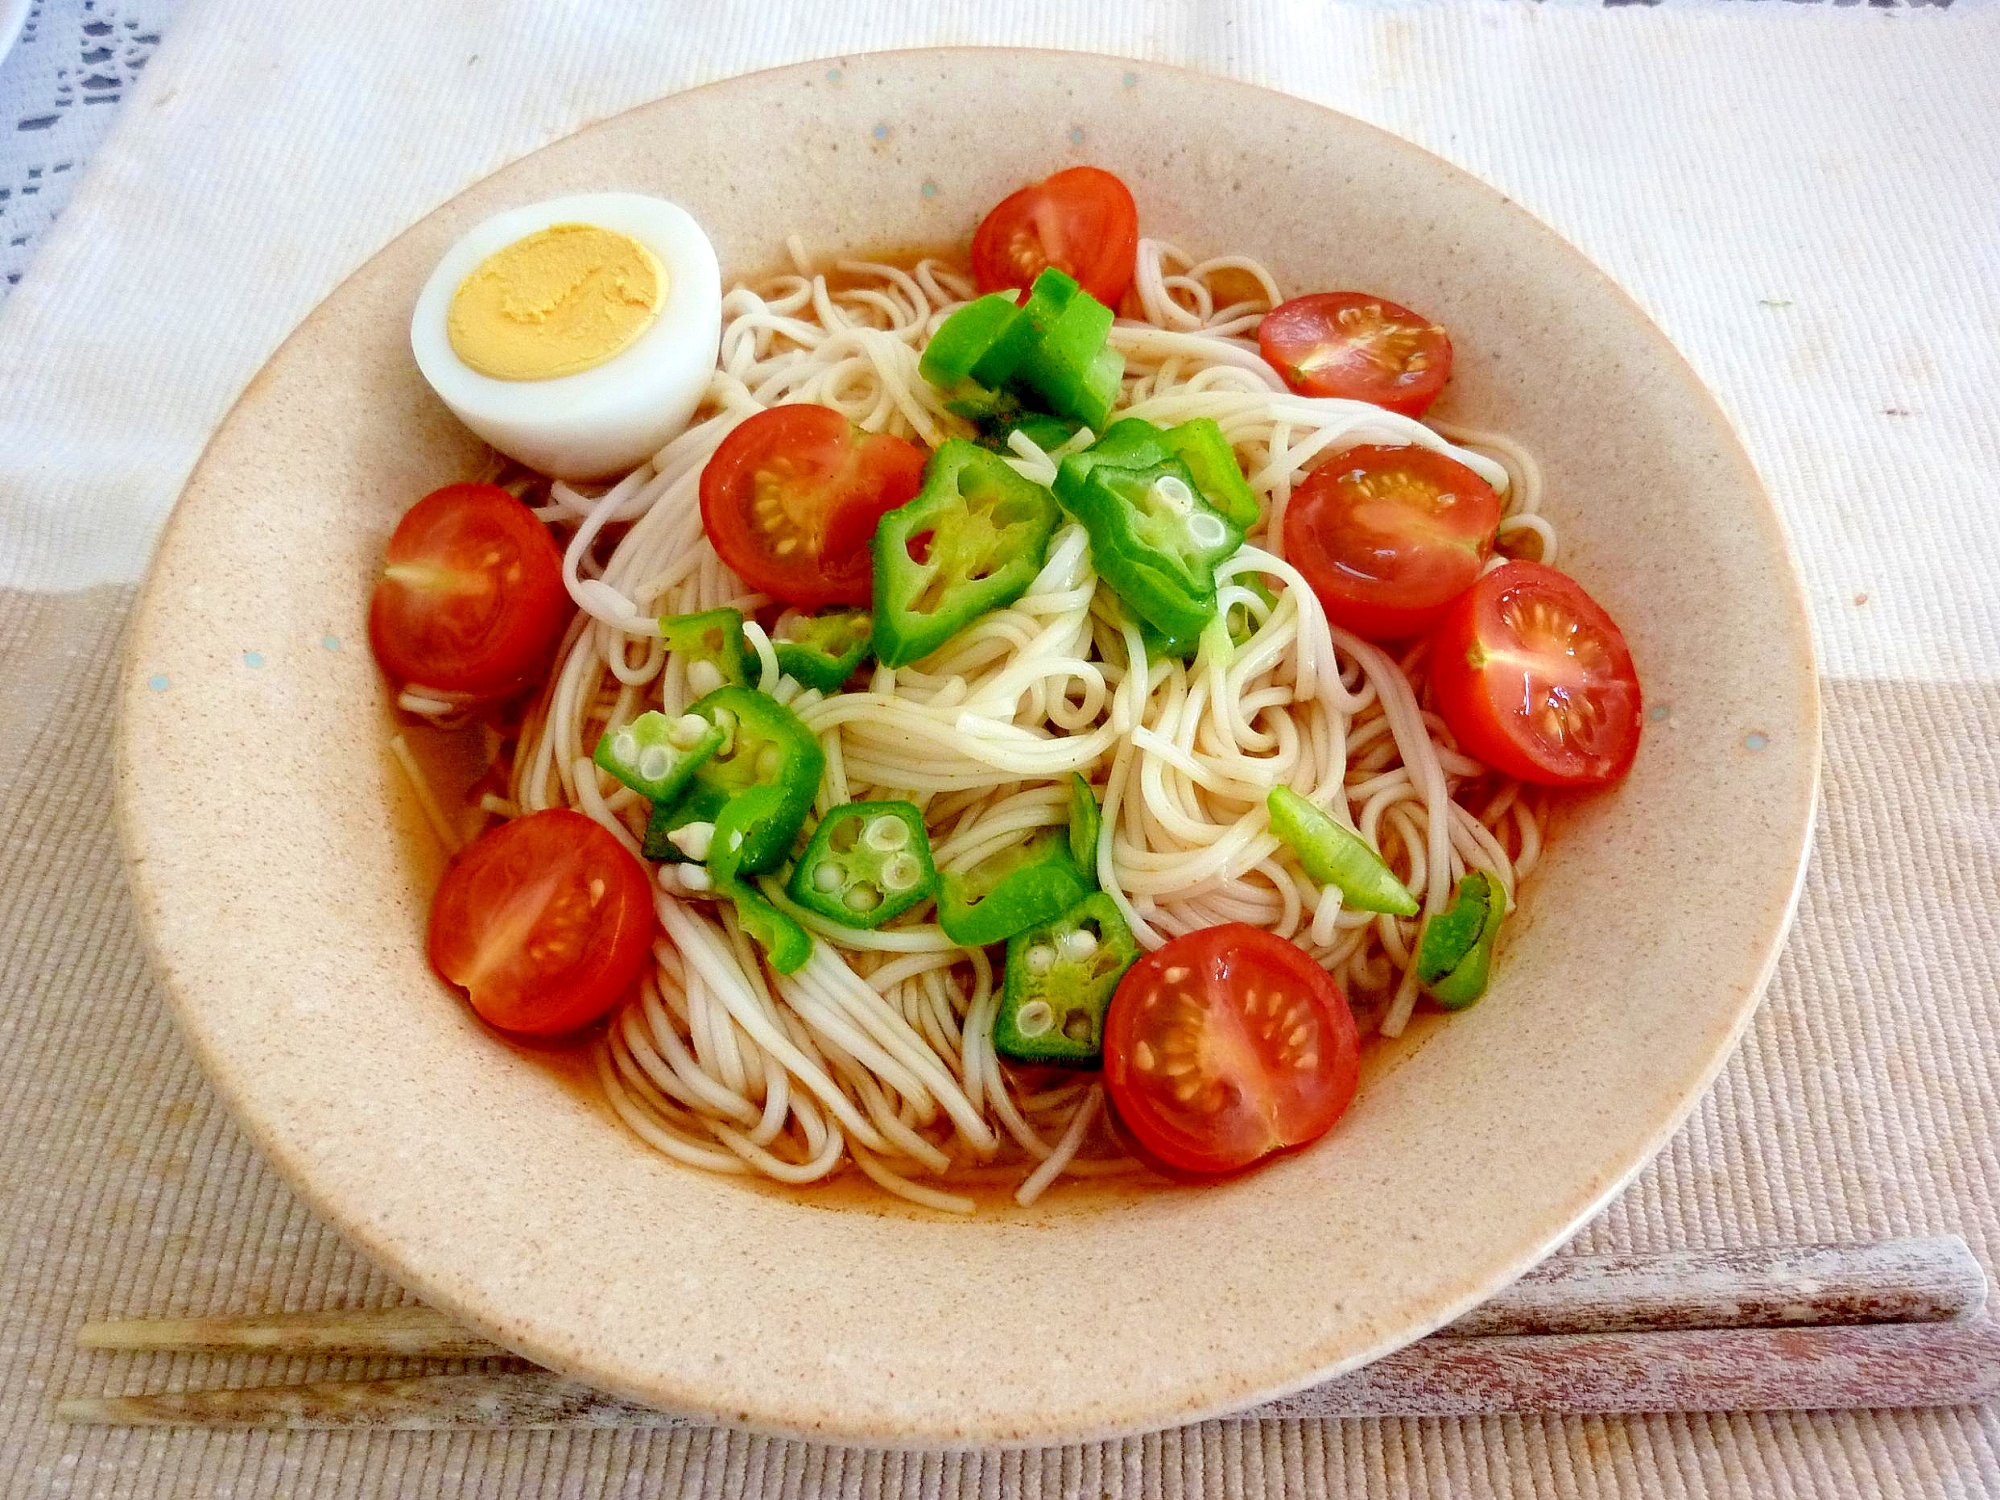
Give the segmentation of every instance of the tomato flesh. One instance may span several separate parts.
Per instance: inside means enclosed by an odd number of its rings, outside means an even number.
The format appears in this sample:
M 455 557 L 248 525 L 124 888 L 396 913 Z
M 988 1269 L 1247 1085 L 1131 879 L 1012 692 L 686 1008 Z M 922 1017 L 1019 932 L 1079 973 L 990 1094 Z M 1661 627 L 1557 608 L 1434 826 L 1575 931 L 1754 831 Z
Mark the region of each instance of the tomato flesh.
M 496 1028 L 525 1035 L 550 1036 L 571 1032 L 601 1017 L 630 991 L 648 960 L 656 926 L 650 882 L 643 866 L 611 833 L 580 812 L 552 808 L 507 822 L 485 833 L 452 860 L 432 901 L 428 937 L 429 960 L 443 979 L 467 991 L 474 1012 Z
M 1358 1040 L 1351 1012 L 1337 982 L 1300 947 L 1261 928 L 1235 922 L 1186 934 L 1139 960 L 1121 981 L 1107 1014 L 1104 1069 L 1107 1090 L 1119 1123 L 1149 1156 L 1178 1171 L 1209 1174 L 1238 1170 L 1324 1135 L 1350 1104 L 1358 1079 Z
M 1043 269 L 1053 266 L 1071 275 L 1095 299 L 1115 309 L 1133 280 L 1138 234 L 1138 212 L 1130 190 L 1116 175 L 1098 168 L 1085 166 L 1064 170 L 1012 194 L 988 213 L 974 234 L 971 265 L 981 293 L 1028 287 Z
M 1435 704 L 1463 750 L 1502 774 L 1542 785 L 1575 786 L 1612 782 L 1626 774 L 1638 749 L 1643 698 L 1629 648 L 1613 618 L 1567 575 L 1537 562 L 1511 561 L 1488 572 L 1449 609 L 1430 640 L 1430 673 Z
M 370 601 L 370 641 L 380 666 L 398 684 L 418 684 L 474 702 L 501 700 L 541 681 L 572 610 L 563 581 L 561 554 L 545 526 L 507 491 L 491 484 L 464 483 L 445 486 L 426 495 L 403 517 L 389 541 L 384 569 Z
M 1285 508 L 1284 535 L 1287 558 L 1307 577 L 1332 623 L 1375 642 L 1423 635 L 1474 581 L 1491 554 L 1502 505 L 1495 491 L 1471 469 L 1425 447 L 1365 445 L 1337 454 L 1308 475 Z
M 915 445 L 890 435 L 866 432 L 829 407 L 801 404 L 772 407 L 744 421 L 725 438 L 702 472 L 700 498 L 705 529 L 720 558 L 754 589 L 805 608 L 837 604 L 865 607 L 872 602 L 872 565 L 869 545 L 881 516 L 912 498 L 920 485 L 926 455 Z
M 1417 313 L 1381 298 L 1355 292 L 1316 293 L 1284 302 L 1264 317 L 1258 330 L 1262 357 L 1300 394 L 1365 401 L 1411 417 L 1419 416 L 1435 399 L 1449 378 L 1453 350 L 1444 329 Z

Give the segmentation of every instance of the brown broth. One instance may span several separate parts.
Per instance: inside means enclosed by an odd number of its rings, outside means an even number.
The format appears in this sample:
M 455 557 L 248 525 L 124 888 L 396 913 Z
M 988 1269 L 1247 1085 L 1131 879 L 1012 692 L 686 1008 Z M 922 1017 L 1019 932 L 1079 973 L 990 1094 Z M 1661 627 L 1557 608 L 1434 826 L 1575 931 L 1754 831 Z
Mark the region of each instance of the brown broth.
M 1024 1163 L 1015 1170 L 980 1181 L 918 1179 L 973 1199 L 981 1216 L 1000 1212 L 1030 1222 L 1110 1210 L 1139 1196 L 1199 1190 L 1199 1184 L 1183 1184 L 1142 1169 L 1131 1175 L 1099 1179 L 1062 1178 L 1033 1206 L 1024 1210 L 1014 1202 L 1014 1191 L 1032 1168 Z M 598 1080 L 592 1050 L 607 1022 L 568 1037 L 546 1040 L 526 1039 L 488 1030 L 495 1044 L 622 1132 L 625 1128 L 606 1101 Z M 391 733 L 401 732 L 447 814 L 465 805 L 465 794 L 485 773 L 485 740 L 477 724 L 446 732 L 397 714 Z M 747 1174 L 730 1179 L 745 1190 L 820 1210 L 864 1213 L 887 1218 L 937 1218 L 937 1212 L 886 1193 L 850 1164 L 828 1179 L 801 1187 Z M 958 244 L 900 247 L 817 258 L 812 264 L 834 294 L 873 283 L 868 276 L 839 268 L 835 260 L 863 260 L 909 271 L 924 258 L 935 258 L 962 272 L 967 270 L 967 246 Z M 1362 1044 L 1359 1089 L 1375 1088 L 1426 1046 L 1449 1016 L 1423 1007 L 1399 1039 L 1372 1038 Z M 398 828 L 411 851 L 415 876 L 422 889 L 434 890 L 447 860 L 399 766 L 392 777 L 401 789 L 394 802 Z M 1223 272 L 1217 278 L 1219 304 L 1261 297 L 1261 287 L 1248 273 Z M 787 259 L 754 274 L 725 278 L 728 285 L 764 286 L 777 277 L 797 273 Z M 1104 1154 L 1109 1137 L 1091 1142 L 1091 1154 Z M 1122 313 L 1137 316 L 1136 299 L 1129 293 Z

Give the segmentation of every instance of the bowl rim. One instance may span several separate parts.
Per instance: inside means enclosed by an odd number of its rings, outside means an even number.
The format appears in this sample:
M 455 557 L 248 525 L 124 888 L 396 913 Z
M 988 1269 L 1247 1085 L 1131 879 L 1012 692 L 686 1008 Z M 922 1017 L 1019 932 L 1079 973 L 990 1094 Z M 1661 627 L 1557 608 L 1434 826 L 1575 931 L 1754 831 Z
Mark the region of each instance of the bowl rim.
M 204 479 L 221 436 L 254 401 L 268 371 L 288 349 L 337 316 L 341 292 L 437 215 L 522 163 L 674 99 L 747 87 L 859 60 L 910 63 L 955 54 L 1100 64 L 1117 61 L 1312 108 L 1418 156 L 1482 194 L 1538 238 L 1540 253 L 1565 255 L 1621 302 L 1693 396 L 1728 436 L 1727 461 L 1773 527 L 1784 580 L 1785 647 L 1801 656 L 1807 670 L 1799 682 L 1798 717 L 1809 724 L 1800 811 L 1786 847 L 1790 870 L 1782 903 L 1742 971 L 1714 986 L 1738 997 L 1699 1070 L 1616 1170 L 1584 1186 L 1546 1216 L 1551 1228 L 1527 1247 L 1495 1260 L 1464 1294 L 1436 1305 L 1435 1315 L 1328 1363 L 1302 1350 L 1268 1376 L 1246 1376 L 1179 1406 L 1156 1403 L 1089 1426 L 1023 1433 L 999 1427 L 953 1436 L 773 1419 L 707 1404 L 693 1392 L 673 1412 L 773 1436 L 901 1449 L 1028 1447 L 1111 1439 L 1239 1414 L 1375 1360 L 1469 1311 L 1568 1241 L 1652 1162 L 1705 1096 L 1745 1032 L 1776 969 L 1802 894 L 1821 802 L 1823 709 L 1818 656 L 1795 543 L 1732 418 L 1678 347 L 1619 281 L 1537 215 L 1470 170 L 1369 121 L 1281 89 L 1155 59 L 1055 48 L 966 44 L 839 52 L 720 78 L 633 104 L 504 163 L 435 204 L 357 262 L 268 354 L 211 431 L 156 539 L 126 637 L 114 737 L 115 825 L 146 952 L 207 1080 L 286 1184 L 349 1242 L 427 1303 L 553 1370 L 575 1370 L 574 1362 L 512 1323 L 500 1331 L 501 1312 L 467 1302 L 317 1180 L 306 1161 L 266 1127 L 233 1065 L 204 1029 L 192 986 L 181 983 L 161 934 L 161 893 L 145 860 L 130 731 L 134 708 L 150 694 L 140 654 L 162 604 L 161 559 L 189 513 L 185 501 Z M 649 1405 L 659 1392 L 595 1370 L 590 1383 Z

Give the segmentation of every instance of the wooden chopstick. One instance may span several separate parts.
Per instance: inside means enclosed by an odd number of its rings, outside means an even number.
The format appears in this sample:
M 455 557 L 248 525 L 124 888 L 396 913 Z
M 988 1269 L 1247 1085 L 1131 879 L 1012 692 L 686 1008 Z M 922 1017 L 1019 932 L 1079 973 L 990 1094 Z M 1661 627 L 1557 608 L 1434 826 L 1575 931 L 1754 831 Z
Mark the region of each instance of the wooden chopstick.
M 1969 1317 L 1981 1309 L 1988 1289 L 1982 1269 L 1962 1239 L 1950 1236 L 1855 1244 L 1639 1255 L 1562 1257 L 1545 1263 L 1441 1331 L 1458 1337 L 1935 1321 Z M 95 1349 L 349 1355 L 442 1359 L 506 1357 L 510 1351 L 464 1330 L 445 1315 L 423 1306 L 408 1305 L 382 1309 L 196 1318 L 115 1320 L 87 1323 L 74 1336 L 79 1347 Z
M 1255 1416 L 1439 1415 L 1531 1411 L 1592 1412 L 1759 1410 L 1958 1404 L 2000 1394 L 2000 1330 L 1975 1316 L 1986 1300 L 1985 1274 L 1961 1239 L 1937 1237 L 1871 1244 L 1638 1256 L 1568 1257 L 1546 1264 L 1445 1329 L 1355 1372 L 1257 1409 Z M 638 1407 L 542 1370 L 511 1371 L 74 1399 L 59 1403 L 58 1416 L 76 1422 L 281 1428 L 650 1427 L 686 1425 L 689 1419 Z M 78 1332 L 86 1348 L 480 1359 L 509 1355 L 428 1308 L 408 1306 L 366 1311 L 92 1323 Z
M 1983 1268 L 1960 1236 L 1937 1236 L 1848 1245 L 1815 1245 L 1629 1255 L 1557 1257 L 1538 1266 L 1497 1295 L 1439 1331 L 1453 1337 L 1924 1322 L 1970 1318 L 1984 1307 L 1988 1288 Z
M 1770 1329 L 1691 1330 L 1627 1334 L 1525 1335 L 1421 1340 L 1345 1376 L 1245 1412 L 1245 1417 L 1461 1416 L 1527 1412 L 1584 1414 L 1796 1410 L 1968 1405 L 2000 1395 L 2000 1325 L 1979 1321 Z M 367 1427 L 403 1430 L 470 1428 L 668 1428 L 695 1425 L 691 1418 L 645 1408 L 541 1370 L 69 1399 L 56 1409 L 64 1420 L 84 1423 L 292 1429 Z
M 433 1359 L 479 1359 L 509 1356 L 510 1351 L 464 1329 L 444 1314 L 419 1304 L 386 1308 L 283 1313 L 199 1318 L 134 1319 L 91 1322 L 78 1329 L 74 1340 L 79 1347 L 104 1350 L 263 1353 L 286 1356 L 331 1355 Z

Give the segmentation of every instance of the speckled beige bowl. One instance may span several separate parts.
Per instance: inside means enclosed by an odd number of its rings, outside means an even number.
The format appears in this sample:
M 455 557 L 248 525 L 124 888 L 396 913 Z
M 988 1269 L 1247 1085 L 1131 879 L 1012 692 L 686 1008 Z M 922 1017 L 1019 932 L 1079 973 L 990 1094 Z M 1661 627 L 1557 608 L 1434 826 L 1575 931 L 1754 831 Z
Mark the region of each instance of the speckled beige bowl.
M 1001 1442 L 1116 1433 L 1225 1412 L 1383 1354 L 1475 1304 L 1561 1242 L 1660 1147 L 1720 1065 L 1770 973 L 1802 873 L 1817 774 L 1817 702 L 1805 613 L 1778 522 L 1721 412 L 1638 307 L 1553 234 L 1492 190 L 1400 140 L 1301 101 L 1159 66 L 1049 53 L 946 50 L 829 61 L 730 81 L 634 110 L 519 162 L 438 211 L 357 272 L 282 347 L 213 439 L 174 516 L 137 618 L 125 694 L 118 803 L 145 927 L 188 1034 L 218 1087 L 270 1157 L 315 1207 L 418 1294 L 534 1360 L 643 1401 L 761 1428 L 900 1444 Z M 706 223 L 727 269 L 768 268 L 793 231 L 818 252 L 963 241 L 983 208 L 1023 181 L 1083 160 L 1117 169 L 1134 187 L 1146 230 L 1200 252 L 1254 252 L 1294 291 L 1357 284 L 1427 310 L 1451 329 L 1459 358 L 1445 413 L 1514 434 L 1541 455 L 1565 562 L 1626 626 L 1649 701 L 1645 743 L 1627 784 L 1572 807 L 1530 891 L 1490 997 L 1389 1058 L 1332 1137 L 1308 1152 L 1226 1187 L 1151 1190 L 959 1219 L 797 1200 L 667 1163 L 614 1126 L 591 1099 L 480 1030 L 426 970 L 420 940 L 436 856 L 413 856 L 406 791 L 385 751 L 389 707 L 365 645 L 365 603 L 386 535 L 416 495 L 474 470 L 483 455 L 421 384 L 406 344 L 411 299 L 442 249 L 479 217 L 540 196 L 619 187 L 671 196 Z

